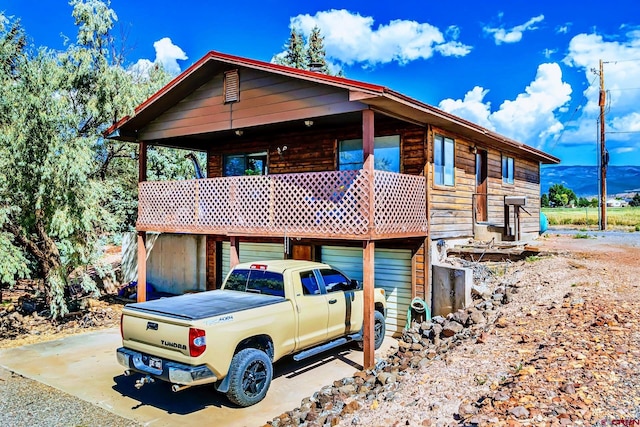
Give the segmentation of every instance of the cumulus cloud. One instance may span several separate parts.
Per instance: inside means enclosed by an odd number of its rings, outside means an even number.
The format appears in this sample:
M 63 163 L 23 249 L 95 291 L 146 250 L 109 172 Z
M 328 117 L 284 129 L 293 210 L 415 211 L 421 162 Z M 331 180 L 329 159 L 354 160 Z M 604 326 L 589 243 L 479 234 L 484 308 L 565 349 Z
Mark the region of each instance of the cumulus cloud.
M 407 20 L 393 20 L 386 24 L 381 24 L 374 28 L 374 17 L 364 16 L 343 9 L 339 10 L 319 11 L 314 15 L 305 14 L 292 17 L 289 26 L 307 36 L 316 25 L 322 30 L 327 59 L 350 65 L 358 63 L 366 67 L 392 62 L 403 64 L 420 59 L 428 59 L 437 53 L 443 56 L 461 57 L 470 53 L 472 47 L 458 41 L 460 30 L 455 25 L 446 29 L 446 37 L 441 30 L 430 24 Z
M 501 27 L 494 28 L 487 26 L 482 29 L 485 33 L 493 35 L 494 40 L 497 45 L 504 43 L 515 43 L 521 41 L 524 32 L 537 29 L 536 24 L 544 20 L 544 15 L 539 15 L 530 19 L 525 23 L 508 29 Z
M 562 80 L 562 71 L 557 63 L 546 63 L 539 66 L 534 81 L 520 94 L 513 100 L 504 101 L 496 111 L 491 112 L 490 103 L 483 100 L 489 91 L 481 87 L 476 87 L 467 93 L 462 100 L 445 99 L 438 105 L 441 109 L 475 122 L 483 126 L 530 145 L 540 147 L 541 142 L 561 132 L 563 127 L 554 114 L 569 101 L 572 90 L 570 86 Z
M 149 59 L 140 59 L 131 67 L 131 71 L 139 75 L 148 75 L 150 69 L 157 64 L 161 64 L 166 71 L 172 75 L 180 74 L 181 70 L 178 60 L 188 60 L 185 52 L 181 48 L 174 44 L 170 38 L 166 37 L 154 42 L 154 46 L 156 57 L 154 61 L 150 61 Z
M 563 60 L 566 65 L 582 71 L 586 81 L 590 83 L 584 90 L 583 95 L 586 101 L 575 123 L 564 133 L 563 144 L 582 144 L 595 141 L 595 130 L 600 110 L 599 103 L 599 60 L 603 60 L 604 81 L 607 93 L 606 124 L 606 137 L 608 149 L 612 153 L 628 153 L 632 151 L 640 152 L 640 115 L 637 111 L 640 104 L 640 90 L 636 90 L 640 79 L 640 31 L 636 28 L 629 28 L 625 35 L 610 38 L 596 33 L 577 35 L 571 39 L 567 55 Z M 613 163 L 624 164 L 625 160 L 612 158 Z

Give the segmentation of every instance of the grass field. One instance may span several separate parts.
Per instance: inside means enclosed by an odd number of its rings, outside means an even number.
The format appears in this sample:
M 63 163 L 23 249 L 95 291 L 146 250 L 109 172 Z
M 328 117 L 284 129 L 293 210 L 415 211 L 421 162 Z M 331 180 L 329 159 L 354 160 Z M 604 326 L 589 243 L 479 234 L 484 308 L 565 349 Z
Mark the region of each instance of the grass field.
M 598 208 L 543 208 L 542 210 L 546 215 L 551 226 L 556 225 L 598 226 Z M 607 208 L 607 224 L 610 226 L 628 227 L 640 232 L 640 207 L 626 207 L 624 208 Z

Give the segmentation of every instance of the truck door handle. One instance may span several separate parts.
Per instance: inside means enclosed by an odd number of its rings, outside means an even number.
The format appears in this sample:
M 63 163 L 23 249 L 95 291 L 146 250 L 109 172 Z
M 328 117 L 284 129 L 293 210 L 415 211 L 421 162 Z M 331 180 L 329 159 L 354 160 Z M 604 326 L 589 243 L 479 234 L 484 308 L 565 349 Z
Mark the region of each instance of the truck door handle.
M 328 301 L 330 305 L 331 304 L 335 304 L 337 301 L 337 299 L 332 299 Z

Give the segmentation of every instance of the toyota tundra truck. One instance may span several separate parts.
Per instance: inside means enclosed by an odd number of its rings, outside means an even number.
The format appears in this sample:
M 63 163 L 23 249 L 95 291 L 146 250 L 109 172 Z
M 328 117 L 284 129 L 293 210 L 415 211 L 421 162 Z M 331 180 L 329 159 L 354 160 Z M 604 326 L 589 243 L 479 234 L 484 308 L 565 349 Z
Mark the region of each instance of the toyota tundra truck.
M 352 341 L 362 342 L 364 297 L 360 284 L 329 265 L 316 262 L 289 260 L 278 260 L 239 264 L 229 272 L 221 289 L 125 305 L 121 321 L 122 348 L 117 349 L 117 361 L 126 368 L 125 375 L 142 374 L 136 382 L 138 388 L 157 379 L 171 383 L 173 392 L 197 385 L 212 384 L 232 402 L 242 407 L 254 405 L 264 398 L 269 388 L 273 373 L 272 364 L 288 354 L 298 361 Z M 375 288 L 374 341 L 376 350 L 381 346 L 385 333 L 386 302 L 384 290 Z

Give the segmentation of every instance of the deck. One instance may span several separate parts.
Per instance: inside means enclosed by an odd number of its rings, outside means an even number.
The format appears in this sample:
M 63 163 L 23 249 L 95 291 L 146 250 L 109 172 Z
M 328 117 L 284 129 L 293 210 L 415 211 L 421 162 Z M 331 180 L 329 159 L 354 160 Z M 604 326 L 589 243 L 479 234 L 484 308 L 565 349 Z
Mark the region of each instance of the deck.
M 421 176 L 375 171 L 372 178 L 365 170 L 230 177 L 176 181 L 148 181 L 139 183 L 139 200 L 137 230 L 144 231 L 265 237 L 278 236 L 337 239 L 376 239 L 427 236 L 426 195 L 426 178 Z M 369 187 L 373 184 L 374 196 L 371 201 Z

